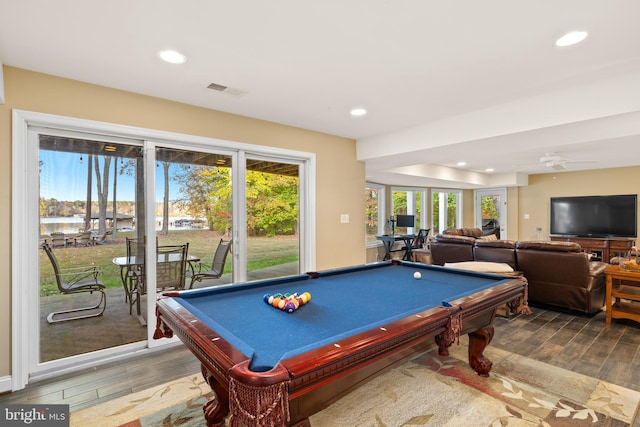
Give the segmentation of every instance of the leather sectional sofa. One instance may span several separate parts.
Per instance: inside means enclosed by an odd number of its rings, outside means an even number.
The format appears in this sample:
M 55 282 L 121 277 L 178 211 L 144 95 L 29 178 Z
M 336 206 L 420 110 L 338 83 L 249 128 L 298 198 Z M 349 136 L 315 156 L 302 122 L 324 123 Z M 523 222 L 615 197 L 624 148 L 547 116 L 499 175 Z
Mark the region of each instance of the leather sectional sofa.
M 509 264 L 514 270 L 522 272 L 529 284 L 528 297 L 530 303 L 538 303 L 553 307 L 587 313 L 595 313 L 603 309 L 605 300 L 606 284 L 604 271 L 610 264 L 597 261 L 590 261 L 578 243 L 549 241 L 528 241 L 484 240 L 466 235 L 446 234 L 438 234 L 431 243 L 431 256 L 433 264 L 438 265 L 455 262 L 474 261 L 496 262 Z

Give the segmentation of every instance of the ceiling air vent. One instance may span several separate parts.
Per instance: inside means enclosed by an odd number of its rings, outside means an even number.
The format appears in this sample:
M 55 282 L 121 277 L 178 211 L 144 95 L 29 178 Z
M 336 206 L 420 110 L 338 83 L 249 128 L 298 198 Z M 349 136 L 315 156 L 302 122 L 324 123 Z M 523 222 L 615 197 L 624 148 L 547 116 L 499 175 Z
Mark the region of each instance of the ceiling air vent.
M 207 88 L 220 92 L 224 93 L 228 95 L 236 97 L 241 97 L 243 96 L 247 93 L 238 89 L 230 88 L 226 86 L 214 83 L 212 83 L 207 86 Z

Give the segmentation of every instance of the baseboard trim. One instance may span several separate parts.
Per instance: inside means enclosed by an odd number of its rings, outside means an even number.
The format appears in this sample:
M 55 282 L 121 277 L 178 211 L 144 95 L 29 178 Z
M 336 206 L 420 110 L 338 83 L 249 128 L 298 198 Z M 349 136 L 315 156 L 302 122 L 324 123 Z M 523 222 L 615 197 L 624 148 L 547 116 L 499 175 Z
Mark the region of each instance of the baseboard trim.
M 0 377 L 0 394 L 12 391 L 12 383 L 11 376 L 7 376 L 3 377 Z

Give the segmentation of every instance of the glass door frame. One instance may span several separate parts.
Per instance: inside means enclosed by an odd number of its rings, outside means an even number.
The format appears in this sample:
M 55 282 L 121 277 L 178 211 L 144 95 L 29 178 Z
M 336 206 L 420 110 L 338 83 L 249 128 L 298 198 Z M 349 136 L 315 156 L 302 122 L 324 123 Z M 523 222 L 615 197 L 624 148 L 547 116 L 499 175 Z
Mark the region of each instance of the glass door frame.
M 134 353 L 169 344 L 171 340 L 153 341 L 151 331 L 155 323 L 155 304 L 147 304 L 148 340 L 39 364 L 39 352 L 33 352 L 32 339 L 40 340 L 39 333 L 33 338 L 34 331 L 39 331 L 38 318 L 34 314 L 32 297 L 34 286 L 24 286 L 39 281 L 39 270 L 33 268 L 33 261 L 38 259 L 39 229 L 33 224 L 38 224 L 38 196 L 39 192 L 38 161 L 39 145 L 33 135 L 55 132 L 74 132 L 98 139 L 113 138 L 123 141 L 136 141 L 143 144 L 145 155 L 150 156 L 145 167 L 145 190 L 154 197 L 146 197 L 147 212 L 154 212 L 155 192 L 155 146 L 193 150 L 233 151 L 233 213 L 243 212 L 245 189 L 244 175 L 246 156 L 267 156 L 278 161 L 300 161 L 301 223 L 300 234 L 306 236 L 300 247 L 301 255 L 301 270 L 306 271 L 315 271 L 315 197 L 316 155 L 312 153 L 216 139 L 96 121 L 14 109 L 12 113 L 12 183 L 11 198 L 12 208 L 11 265 L 12 270 L 11 359 L 12 370 L 11 385 L 13 391 L 23 389 L 31 378 L 44 378 L 97 365 L 129 356 Z M 153 246 L 155 239 L 154 217 L 147 215 L 146 222 L 148 239 Z M 236 267 L 246 253 L 239 250 L 235 239 L 233 256 Z M 245 223 L 233 220 L 233 240 L 240 236 L 240 227 L 245 227 Z M 240 277 L 234 268 L 234 282 Z M 146 254 L 154 254 L 156 250 L 149 250 Z
M 499 196 L 500 203 L 498 207 L 498 212 L 500 228 L 500 240 L 508 240 L 507 233 L 507 193 L 506 188 L 494 188 L 490 189 L 474 190 L 474 221 L 476 227 L 482 229 L 482 197 L 491 196 L 495 195 Z

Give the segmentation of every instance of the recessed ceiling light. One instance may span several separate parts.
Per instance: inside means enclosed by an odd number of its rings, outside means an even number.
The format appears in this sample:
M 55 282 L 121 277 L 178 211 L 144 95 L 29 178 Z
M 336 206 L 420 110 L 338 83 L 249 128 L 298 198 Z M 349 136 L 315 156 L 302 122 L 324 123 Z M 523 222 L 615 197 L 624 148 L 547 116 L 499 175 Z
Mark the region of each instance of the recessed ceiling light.
M 555 44 L 559 47 L 564 47 L 574 45 L 582 41 L 587 38 L 588 34 L 586 31 L 573 31 L 564 35 L 556 40 Z
M 462 161 L 460 162 L 459 163 L 458 161 L 457 166 L 465 166 L 466 164 L 466 162 Z
M 484 170 L 487 172 L 494 172 L 494 169 L 492 168 L 488 168 Z
M 363 116 L 367 114 L 367 110 L 363 108 L 355 108 L 351 110 L 350 113 L 353 116 Z
M 169 50 L 161 50 L 158 54 L 161 59 L 167 62 L 174 64 L 181 64 L 186 62 L 186 56 L 177 51 L 168 49 Z

